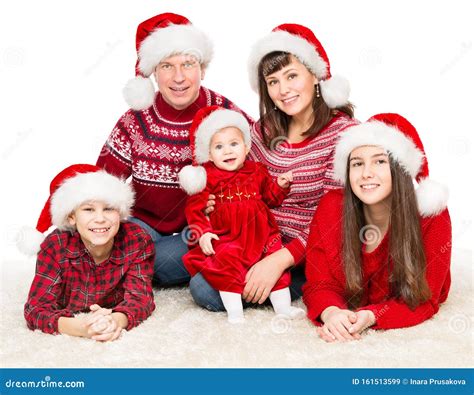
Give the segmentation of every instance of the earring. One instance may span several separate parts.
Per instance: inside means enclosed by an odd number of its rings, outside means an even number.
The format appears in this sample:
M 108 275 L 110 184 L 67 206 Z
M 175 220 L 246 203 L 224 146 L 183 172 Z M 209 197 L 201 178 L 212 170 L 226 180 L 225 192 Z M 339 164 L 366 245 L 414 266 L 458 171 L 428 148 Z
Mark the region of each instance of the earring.
M 315 89 L 316 87 L 316 97 L 319 98 L 320 96 L 320 89 L 319 84 L 320 83 L 316 84 Z
M 272 108 L 276 111 L 278 110 L 278 109 L 276 105 Z

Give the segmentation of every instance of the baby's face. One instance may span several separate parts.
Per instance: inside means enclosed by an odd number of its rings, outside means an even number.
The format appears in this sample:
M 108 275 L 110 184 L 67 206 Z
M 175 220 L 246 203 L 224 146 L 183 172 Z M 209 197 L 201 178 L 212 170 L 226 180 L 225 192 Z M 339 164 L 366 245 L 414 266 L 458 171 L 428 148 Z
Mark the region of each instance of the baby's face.
M 220 169 L 230 171 L 235 171 L 241 168 L 249 151 L 248 147 L 245 144 L 242 132 L 237 127 L 226 127 L 215 133 L 211 139 L 209 156 L 211 161 Z

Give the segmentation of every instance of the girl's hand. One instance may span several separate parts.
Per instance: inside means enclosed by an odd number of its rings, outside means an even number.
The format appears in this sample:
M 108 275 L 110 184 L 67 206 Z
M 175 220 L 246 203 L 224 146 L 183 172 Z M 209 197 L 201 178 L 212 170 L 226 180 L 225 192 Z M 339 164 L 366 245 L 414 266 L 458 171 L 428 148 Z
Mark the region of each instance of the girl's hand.
M 349 329 L 349 333 L 354 334 L 359 334 L 369 327 L 375 324 L 376 320 L 375 316 L 373 312 L 369 310 L 361 310 L 355 313 L 357 318 L 355 322 L 353 324 Z
M 324 340 L 328 342 L 340 341 L 342 342 L 361 339 L 361 337 L 359 333 L 350 334 L 349 330 L 357 320 L 357 314 L 349 310 L 339 308 L 335 306 L 331 306 L 325 309 L 321 315 L 321 319 L 324 324 L 321 328 L 318 328 L 318 335 Z
M 215 252 L 212 245 L 212 240 L 219 240 L 219 237 L 215 234 L 208 232 L 202 235 L 199 240 L 199 244 L 202 250 L 205 255 L 211 255 L 215 254 Z
M 103 332 L 95 334 L 96 335 L 91 336 L 91 339 L 102 342 L 113 341 L 119 338 L 122 332 L 122 328 L 114 317 L 112 316 L 107 316 L 108 320 L 107 321 L 107 326 Z
M 214 212 L 215 200 L 216 196 L 212 194 L 211 193 L 208 197 L 207 205 L 205 209 L 204 208 L 204 213 L 207 217 L 213 210 Z
M 282 174 L 279 177 L 278 175 L 277 181 L 278 185 L 282 188 L 288 188 L 293 181 L 293 176 L 292 171 L 289 171 L 289 172 Z

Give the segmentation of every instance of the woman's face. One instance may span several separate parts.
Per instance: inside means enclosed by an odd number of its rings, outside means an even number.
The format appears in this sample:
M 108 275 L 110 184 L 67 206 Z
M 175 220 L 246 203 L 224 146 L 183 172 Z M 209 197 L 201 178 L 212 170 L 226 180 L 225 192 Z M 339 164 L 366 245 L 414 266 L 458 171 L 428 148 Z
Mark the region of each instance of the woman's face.
M 349 177 L 351 189 L 358 198 L 366 205 L 373 205 L 385 202 L 390 198 L 392 190 L 392 180 L 388 154 L 381 146 L 361 146 L 352 151 L 349 158 Z
M 282 111 L 290 116 L 297 116 L 304 117 L 312 113 L 312 103 L 315 91 L 315 86 L 318 82 L 317 78 L 295 57 L 291 54 L 291 62 L 280 70 L 273 73 L 265 77 L 268 93 L 274 104 Z

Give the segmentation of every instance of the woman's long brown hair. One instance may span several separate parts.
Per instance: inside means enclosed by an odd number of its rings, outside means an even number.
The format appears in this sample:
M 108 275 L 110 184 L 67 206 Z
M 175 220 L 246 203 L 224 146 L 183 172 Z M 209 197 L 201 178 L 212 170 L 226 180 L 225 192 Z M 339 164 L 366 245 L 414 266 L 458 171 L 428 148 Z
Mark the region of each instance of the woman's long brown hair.
M 277 51 L 270 53 L 263 57 L 259 64 L 258 69 L 259 93 L 260 98 L 259 105 L 261 128 L 264 142 L 270 149 L 275 138 L 282 136 L 286 137 L 288 132 L 291 117 L 282 111 L 275 109 L 275 105 L 270 97 L 268 93 L 265 77 L 280 70 L 291 63 L 291 53 Z M 352 118 L 354 117 L 354 109 L 353 105 L 349 103 L 344 106 L 333 109 L 329 108 L 323 99 L 321 94 L 318 98 L 315 91 L 312 104 L 314 117 L 312 124 L 302 135 L 307 136 L 317 135 L 323 127 L 327 124 L 339 110 Z
M 426 259 L 423 246 L 417 203 L 412 178 L 389 156 L 389 160 L 392 179 L 392 193 L 389 224 L 389 256 L 388 261 L 390 297 L 402 300 L 412 309 L 429 299 L 431 295 L 425 276 L 426 270 Z M 348 159 L 343 209 L 343 239 L 342 254 L 346 279 L 346 296 L 350 308 L 354 309 L 361 306 L 364 289 L 362 270 L 362 247 L 363 243 L 361 229 L 366 225 L 363 212 L 363 204 L 352 191 L 349 180 L 349 174 L 350 168 Z

